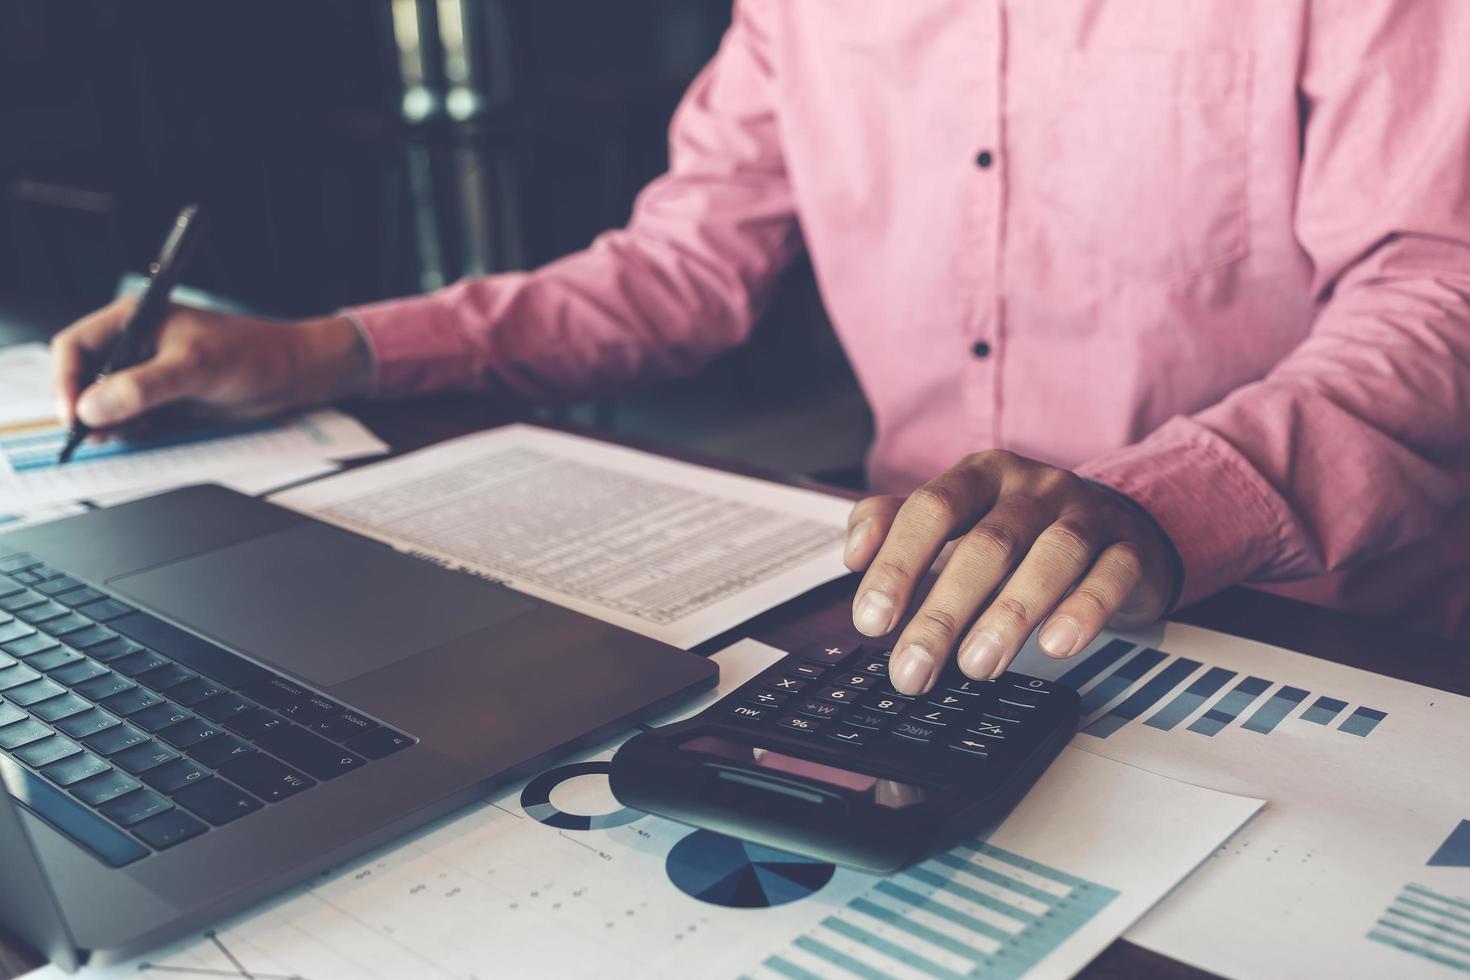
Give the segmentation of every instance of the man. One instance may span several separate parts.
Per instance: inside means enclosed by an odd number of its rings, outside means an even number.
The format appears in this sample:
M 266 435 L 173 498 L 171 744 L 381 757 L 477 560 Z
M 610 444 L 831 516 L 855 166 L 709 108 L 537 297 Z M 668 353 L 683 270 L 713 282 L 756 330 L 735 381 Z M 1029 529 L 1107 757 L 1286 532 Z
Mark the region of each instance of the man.
M 642 193 L 628 227 L 545 269 L 465 281 L 438 292 L 301 324 L 262 324 L 181 311 L 164 328 L 156 360 L 89 389 L 75 408 L 93 426 L 115 426 L 162 402 L 185 399 L 217 411 L 254 413 L 371 391 L 383 396 L 472 387 L 537 399 L 618 386 L 653 375 L 689 372 L 746 336 L 772 281 L 800 247 L 809 249 L 826 303 L 876 415 L 870 480 L 885 493 L 853 508 L 847 562 L 865 571 L 853 615 L 864 634 L 888 636 L 944 543 L 959 540 L 935 587 L 894 644 L 893 681 L 904 692 L 926 691 L 950 655 L 975 679 L 999 673 L 1034 629 L 1051 656 L 1074 655 L 1108 622 L 1141 622 L 1234 582 L 1297 582 L 1296 594 L 1463 634 L 1470 630 L 1470 66 L 1470 2 L 1441 0 L 738 0 L 732 30 L 675 115 L 670 171 Z M 72 326 L 55 342 L 59 399 L 71 412 L 85 361 L 103 348 L 126 314 L 114 305 Z

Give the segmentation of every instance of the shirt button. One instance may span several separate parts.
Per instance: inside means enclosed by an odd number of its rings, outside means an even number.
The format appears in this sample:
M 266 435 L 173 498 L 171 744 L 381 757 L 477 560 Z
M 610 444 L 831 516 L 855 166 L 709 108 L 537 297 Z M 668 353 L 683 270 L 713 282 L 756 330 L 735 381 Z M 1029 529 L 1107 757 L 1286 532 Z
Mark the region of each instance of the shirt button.
M 989 356 L 991 352 L 991 345 L 987 342 L 982 340 L 975 342 L 972 346 L 971 351 L 974 356 L 978 358 L 985 358 Z
M 985 150 L 978 153 L 976 159 L 976 163 L 981 169 L 991 167 L 994 158 L 990 151 Z

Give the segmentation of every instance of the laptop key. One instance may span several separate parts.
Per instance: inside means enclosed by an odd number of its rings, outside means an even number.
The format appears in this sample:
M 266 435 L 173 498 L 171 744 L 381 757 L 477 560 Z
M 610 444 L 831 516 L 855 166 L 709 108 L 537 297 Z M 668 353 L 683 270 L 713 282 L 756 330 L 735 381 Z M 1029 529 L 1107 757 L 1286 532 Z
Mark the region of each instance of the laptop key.
M 380 759 L 414 744 L 414 739 L 388 728 L 380 728 L 348 740 L 345 744 L 347 748 L 371 759 Z
M 167 743 L 179 749 L 186 749 L 205 740 L 222 735 L 222 729 L 216 724 L 205 719 L 192 718 L 168 727 L 159 731 L 158 736 Z
M 56 729 L 74 738 L 85 739 L 97 733 L 119 725 L 120 721 L 102 709 L 93 707 L 88 711 L 65 718 L 55 724 Z
M 138 686 L 131 680 L 108 670 L 106 673 L 72 685 L 74 691 L 95 702 L 109 698 L 133 689 Z
M 107 664 L 140 651 L 145 648 L 124 637 L 117 636 L 102 643 L 88 648 L 88 655 L 101 662 Z
M 5 692 L 6 699 L 22 707 L 26 707 L 57 696 L 65 692 L 64 688 L 49 679 L 41 679 L 19 687 L 13 687 Z
M 161 693 L 166 693 L 171 689 L 190 680 L 195 679 L 197 675 L 173 663 L 169 663 L 138 676 L 136 680 L 141 684 Z
M 324 698 L 312 695 L 302 700 L 277 709 L 280 713 L 303 725 L 310 725 L 334 716 L 343 710 L 342 706 Z
M 289 726 L 266 731 L 254 740 L 259 748 L 303 769 L 312 776 L 321 779 L 330 779 L 362 766 L 366 761 L 348 749 L 334 744 L 298 726 Z
M 163 698 L 143 688 L 135 686 L 133 689 L 102 700 L 101 705 L 114 714 L 124 717 L 131 715 L 147 708 L 163 703 Z
M 156 767 L 180 758 L 177 753 L 157 741 L 148 741 L 131 747 L 113 755 L 111 759 L 114 764 L 136 776 Z
M 70 739 L 60 735 L 53 734 L 46 738 L 35 741 L 13 750 L 14 757 L 37 769 L 81 752 L 81 747 Z
M 78 612 L 100 623 L 105 623 L 137 610 L 130 606 L 111 598 L 104 598 L 97 601 L 81 606 L 76 607 Z
M 13 614 L 25 609 L 41 605 L 50 601 L 46 596 L 29 589 L 25 589 L 0 599 L 0 609 Z
M 150 852 L 136 841 L 46 781 L 0 756 L 0 771 L 4 774 L 6 783 L 19 788 L 16 798 L 27 808 L 112 867 L 120 867 L 147 856 Z
M 109 622 L 111 628 L 162 653 L 186 667 L 236 689 L 271 676 L 268 671 L 218 646 L 143 612 L 134 611 Z
M 47 766 L 41 770 L 44 776 L 62 787 L 68 787 L 108 771 L 112 768 L 107 761 L 89 752 L 81 752 Z
M 116 638 L 117 634 L 101 626 L 94 624 L 66 635 L 67 644 L 77 649 L 84 650 Z
M 19 722 L 0 728 L 0 749 L 12 750 L 47 737 L 52 734 L 51 729 L 31 718 L 27 717 L 24 721 Z
M 309 727 L 316 732 L 339 743 L 361 734 L 373 731 L 380 727 L 378 724 L 353 712 L 348 711 L 315 723 Z
M 12 656 L 24 659 L 33 655 L 59 646 L 59 642 L 51 637 L 38 633 L 32 633 L 31 635 L 0 645 L 1 649 Z
M 261 809 L 262 804 L 253 797 L 222 779 L 216 778 L 194 784 L 176 793 L 174 797 L 176 803 L 216 826 L 222 826 L 244 815 Z
M 279 676 L 272 676 L 267 679 L 245 688 L 242 693 L 268 708 L 280 708 L 307 698 L 309 691 Z
M 200 715 L 215 721 L 222 722 L 233 716 L 254 709 L 257 705 L 236 693 L 229 692 L 199 702 L 193 706 L 193 710 Z
M 83 739 L 83 744 L 94 751 L 107 756 L 111 756 L 133 746 L 149 741 L 149 736 L 130 725 L 120 724 Z
M 260 708 L 227 718 L 223 724 L 231 731 L 247 739 L 253 739 L 262 733 L 271 729 L 289 725 L 288 721 L 273 713 Z
M 222 735 L 196 744 L 187 750 L 189 755 L 205 765 L 216 768 L 233 759 L 254 753 L 255 749 L 250 745 L 231 735 Z
M 261 753 L 256 753 L 232 761 L 220 767 L 219 774 L 242 787 L 255 796 L 267 802 L 278 802 L 316 785 L 315 781 L 303 773 Z
M 169 800 L 148 789 L 138 789 L 131 793 L 105 803 L 98 808 L 102 814 L 123 827 L 130 827 L 160 813 L 172 809 L 173 805 Z
M 103 594 L 88 587 L 72 590 L 56 596 L 56 600 L 74 608 L 104 598 Z
M 175 809 L 151 818 L 131 828 L 134 834 L 154 849 L 162 851 L 204 833 L 208 829 L 206 825 L 187 813 Z
M 71 615 L 70 610 L 65 606 L 51 600 L 47 599 L 41 604 L 29 606 L 22 609 L 13 610 L 16 618 L 24 621 L 34 626 L 40 626 L 44 629 L 47 622 Z
M 68 691 L 59 696 L 32 706 L 32 714 L 44 721 L 53 724 L 70 717 L 92 709 L 92 704 Z
M 169 659 L 151 650 L 144 649 L 117 660 L 111 664 L 112 669 L 129 677 L 137 677 L 155 669 L 169 664 Z
M 80 683 L 108 673 L 108 668 L 88 658 L 62 667 L 50 672 L 51 677 L 61 683 L 74 687 Z
M 83 587 L 85 583 L 66 575 L 61 575 L 44 581 L 36 586 L 36 591 L 54 597 L 62 593 Z
M 43 630 L 53 636 L 65 637 L 95 625 L 89 620 L 72 611 L 60 616 L 46 620 L 42 625 Z
M 0 670 L 0 693 L 31 683 L 40 678 L 41 674 L 21 664 L 16 664 Z
M 15 706 L 0 700 L 0 728 L 4 727 L 27 718 L 29 714 Z
M 34 655 L 26 663 L 33 669 L 49 673 L 53 670 L 81 660 L 81 654 L 69 648 L 59 646 Z
M 12 617 L 7 617 L 8 621 L 0 620 L 0 644 L 33 635 L 36 631 L 24 623 L 16 620 Z
M 121 771 L 114 769 L 101 775 L 93 777 L 71 787 L 71 792 L 80 799 L 92 806 L 97 806 L 132 792 L 140 788 L 142 784 Z
M 34 558 L 26 553 L 18 553 L 0 559 L 0 573 L 8 574 L 41 565 L 40 560 Z
M 165 701 L 128 716 L 129 723 L 151 733 L 156 733 L 175 724 L 192 719 L 193 713 L 176 705 Z
M 209 769 L 186 757 L 178 757 L 172 761 L 147 771 L 141 776 L 149 786 L 162 793 L 173 795 L 188 785 L 212 778 Z
M 202 677 L 197 677 L 168 690 L 171 699 L 187 707 L 191 706 L 212 697 L 225 693 L 227 689 L 216 682 Z

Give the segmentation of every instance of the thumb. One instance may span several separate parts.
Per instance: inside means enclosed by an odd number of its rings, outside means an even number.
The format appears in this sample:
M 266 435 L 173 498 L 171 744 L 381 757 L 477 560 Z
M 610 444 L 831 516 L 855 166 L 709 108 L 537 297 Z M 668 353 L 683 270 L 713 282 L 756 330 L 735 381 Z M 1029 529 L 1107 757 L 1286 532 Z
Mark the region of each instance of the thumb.
M 77 403 L 76 411 L 80 420 L 93 429 L 103 429 L 130 421 L 159 406 L 196 393 L 200 382 L 197 375 L 183 358 L 159 358 L 108 376 L 85 390 Z

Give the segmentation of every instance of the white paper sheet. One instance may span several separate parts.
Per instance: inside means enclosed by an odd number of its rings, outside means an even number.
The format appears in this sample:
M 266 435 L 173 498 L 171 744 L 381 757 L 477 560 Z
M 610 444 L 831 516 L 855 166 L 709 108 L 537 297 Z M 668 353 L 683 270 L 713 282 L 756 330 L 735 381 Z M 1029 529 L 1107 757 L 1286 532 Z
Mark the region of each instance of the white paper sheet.
M 1016 669 L 1081 686 L 1088 713 L 1073 746 L 1177 779 L 1270 800 L 1267 808 L 1126 938 L 1214 972 L 1236 977 L 1305 977 L 1466 976 L 1470 971 L 1470 819 L 1470 699 L 1201 629 L 1169 623 L 1112 646 L 1108 635 L 1075 660 L 1057 662 L 1028 647 Z M 1243 683 L 1256 694 L 1248 697 L 1229 693 Z M 1193 686 L 1214 688 L 1201 698 L 1188 694 Z
M 472 435 L 275 496 L 273 501 L 438 561 L 501 580 L 513 588 L 686 649 L 843 573 L 842 548 L 849 502 L 816 492 L 750 479 L 546 429 L 517 425 Z
M 235 428 L 228 434 L 190 433 L 185 440 L 169 445 L 108 443 L 85 447 L 65 467 L 53 464 L 66 435 L 59 426 L 0 435 L 0 511 L 14 512 L 64 501 L 110 497 L 131 492 L 155 491 L 196 482 L 249 481 L 259 474 L 307 469 L 329 460 L 346 460 L 385 452 L 386 446 L 355 420 L 337 411 L 322 410 L 284 421 Z
M 337 472 L 340 467 L 337 463 L 307 459 L 261 469 L 251 469 L 222 475 L 207 480 L 249 496 L 262 496 L 316 478 Z M 153 495 L 168 489 L 172 484 L 166 483 L 159 486 L 139 487 L 118 493 L 96 495 L 87 501 L 99 507 L 108 507 Z
M 87 509 L 80 505 L 66 504 L 33 510 L 19 514 L 0 514 L 0 534 L 26 527 L 82 513 Z
M 0 434 L 13 427 L 55 422 L 55 412 L 50 390 L 50 360 L 48 348 L 44 344 L 34 343 L 0 348 Z
M 604 773 L 611 746 L 575 762 L 563 764 L 404 843 L 323 876 L 258 912 L 138 962 L 82 972 L 83 980 L 148 976 L 279 976 L 314 980 L 398 978 L 601 978 L 790 977 L 793 967 L 819 977 L 849 977 L 836 963 L 861 962 L 869 977 L 919 980 L 949 969 L 951 976 L 1068 977 L 1082 967 L 1256 811 L 1261 802 L 1201 789 L 1069 748 L 990 840 L 966 845 L 899 875 L 878 878 L 757 849 L 619 807 L 608 791 Z M 774 661 L 780 653 L 748 639 L 717 655 L 723 670 L 718 698 Z M 744 908 L 731 904 L 741 892 L 720 883 L 732 873 L 756 880 L 759 901 Z

